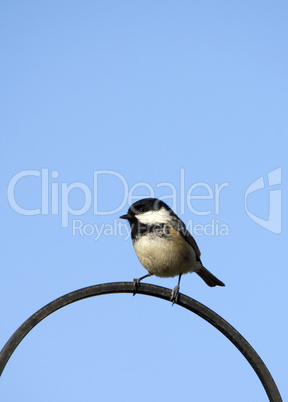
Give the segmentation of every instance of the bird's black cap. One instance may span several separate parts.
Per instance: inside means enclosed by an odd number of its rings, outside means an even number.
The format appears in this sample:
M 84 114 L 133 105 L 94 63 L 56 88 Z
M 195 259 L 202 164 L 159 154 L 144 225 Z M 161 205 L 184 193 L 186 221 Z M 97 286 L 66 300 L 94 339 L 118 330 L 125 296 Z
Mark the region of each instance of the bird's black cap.
M 135 219 L 135 215 L 150 211 L 157 211 L 163 208 L 169 211 L 172 211 L 170 207 L 165 203 L 163 201 L 156 198 L 146 198 L 141 200 L 140 200 L 132 204 L 129 209 L 127 214 L 125 215 L 120 216 L 121 219 L 126 219 L 131 220 Z

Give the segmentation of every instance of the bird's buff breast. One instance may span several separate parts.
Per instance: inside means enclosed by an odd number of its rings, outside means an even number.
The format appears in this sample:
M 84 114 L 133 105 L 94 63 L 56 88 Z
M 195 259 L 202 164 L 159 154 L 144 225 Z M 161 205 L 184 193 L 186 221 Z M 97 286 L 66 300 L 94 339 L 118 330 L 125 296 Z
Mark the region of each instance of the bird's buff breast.
M 161 237 L 150 233 L 138 237 L 133 243 L 134 248 L 138 258 L 142 265 L 152 274 L 161 277 L 173 277 L 182 273 L 192 272 L 197 270 L 197 264 L 194 250 L 179 233 L 173 235 L 173 241 L 171 237 Z

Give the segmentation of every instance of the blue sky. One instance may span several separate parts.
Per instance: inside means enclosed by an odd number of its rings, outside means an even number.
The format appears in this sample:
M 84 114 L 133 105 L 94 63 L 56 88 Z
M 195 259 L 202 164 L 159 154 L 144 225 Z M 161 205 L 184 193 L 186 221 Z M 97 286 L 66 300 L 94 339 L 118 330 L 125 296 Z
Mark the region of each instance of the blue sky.
M 238 330 L 256 350 L 272 374 L 284 399 L 288 397 L 286 365 L 288 356 L 287 293 L 287 70 L 287 3 L 283 1 L 200 2 L 64 1 L 53 2 L 11 1 L 0 5 L 1 55 L 1 241 L 0 342 L 1 348 L 16 329 L 34 312 L 56 298 L 82 287 L 108 282 L 129 281 L 147 273 L 138 261 L 123 222 L 118 219 L 128 208 L 130 199 L 153 195 L 163 198 L 189 226 L 200 248 L 204 265 L 226 284 L 225 288 L 209 288 L 195 274 L 184 275 L 180 290 L 214 310 Z M 226 338 L 204 321 L 179 307 L 160 300 L 139 295 L 110 295 L 77 302 L 55 313 L 33 329 L 16 350 L 1 377 L 0 399 L 4 401 L 132 401 L 190 399 L 197 401 L 266 401 L 267 397 L 259 380 L 245 359 Z M 152 278 L 146 281 L 172 288 L 178 279 Z

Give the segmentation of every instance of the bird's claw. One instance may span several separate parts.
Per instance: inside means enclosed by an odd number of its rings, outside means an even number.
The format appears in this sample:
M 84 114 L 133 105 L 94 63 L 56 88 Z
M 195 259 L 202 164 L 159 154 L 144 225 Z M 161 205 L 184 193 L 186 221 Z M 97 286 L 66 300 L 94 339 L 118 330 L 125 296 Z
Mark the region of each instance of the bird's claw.
M 172 306 L 178 301 L 179 293 L 179 285 L 177 285 L 177 286 L 173 288 L 171 294 L 170 301 L 172 301 Z
M 138 288 L 140 285 L 140 280 L 139 278 L 137 279 L 134 278 L 133 280 L 133 284 L 135 289 L 133 295 L 134 296 L 136 295 Z

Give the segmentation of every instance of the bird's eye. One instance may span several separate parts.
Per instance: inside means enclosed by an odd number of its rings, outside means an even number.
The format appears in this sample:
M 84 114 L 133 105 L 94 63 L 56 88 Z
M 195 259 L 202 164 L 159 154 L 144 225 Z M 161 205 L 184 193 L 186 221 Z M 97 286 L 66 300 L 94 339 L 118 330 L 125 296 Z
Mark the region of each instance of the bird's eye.
M 144 208 L 142 207 L 140 207 L 139 210 L 139 212 L 144 212 Z

